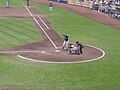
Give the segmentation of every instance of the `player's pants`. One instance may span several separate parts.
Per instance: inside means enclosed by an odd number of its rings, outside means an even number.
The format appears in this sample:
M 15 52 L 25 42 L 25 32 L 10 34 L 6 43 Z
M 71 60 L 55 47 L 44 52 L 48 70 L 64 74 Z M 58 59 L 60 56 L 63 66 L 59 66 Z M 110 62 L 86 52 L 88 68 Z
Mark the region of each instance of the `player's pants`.
M 69 44 L 69 41 L 64 41 L 63 44 L 62 48 L 66 48 L 64 47 L 68 48 Z
M 7 7 L 9 7 L 10 1 L 11 0 L 6 0 Z
M 29 1 L 26 1 L 27 6 L 29 6 Z
M 50 8 L 49 6 L 49 12 L 53 11 L 51 6 Z
M 74 48 L 70 48 L 69 51 L 71 53 L 76 53 L 77 47 L 72 47 Z
M 83 54 L 82 48 L 77 48 L 76 52 L 79 56 L 79 54 Z

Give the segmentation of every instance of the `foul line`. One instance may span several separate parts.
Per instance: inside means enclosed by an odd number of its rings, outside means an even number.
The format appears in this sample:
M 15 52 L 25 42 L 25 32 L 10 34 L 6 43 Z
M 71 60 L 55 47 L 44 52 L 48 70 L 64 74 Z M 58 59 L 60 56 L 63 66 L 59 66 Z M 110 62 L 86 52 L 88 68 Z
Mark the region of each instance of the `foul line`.
M 19 53 L 39 53 L 48 54 L 52 54 L 45 51 L 41 51 L 31 50 L 24 50 L 22 51 L 0 51 L 0 54 L 6 54 Z
M 47 37 L 53 45 L 55 48 L 56 50 L 57 48 L 57 46 L 55 44 L 45 31 L 42 27 L 37 20 L 33 15 L 29 9 L 28 10 L 28 6 L 27 8 L 21 0 L 20 0 L 24 6 L 33 18 L 38 25 L 42 30 Z
M 33 15 L 33 18 L 42 30 L 44 33 L 48 38 L 55 48 L 56 50 L 57 48 L 57 46 L 55 44 L 48 35 L 44 30 L 40 24 L 39 23 Z
M 42 53 L 40 52 L 44 52 L 45 51 L 40 51 L 30 50 L 26 50 L 28 51 L 22 50 L 24 51 L 0 51 L 0 53 L 23 53 L 30 52 L 34 52 L 32 53 L 37 52 L 35 53 L 39 52 Z
M 22 1 L 23 0 L 20 0 L 23 5 L 27 10 L 29 12 L 30 16 L 33 16 L 31 12 L 29 10 L 24 4 Z

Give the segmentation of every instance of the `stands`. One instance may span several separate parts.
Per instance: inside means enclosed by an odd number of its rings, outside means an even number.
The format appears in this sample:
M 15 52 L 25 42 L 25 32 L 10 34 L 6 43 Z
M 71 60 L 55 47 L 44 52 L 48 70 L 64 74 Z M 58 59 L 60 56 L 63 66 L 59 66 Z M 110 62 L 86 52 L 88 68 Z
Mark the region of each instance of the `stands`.
M 67 0 L 47 0 L 49 1 L 53 1 L 63 3 L 67 3 Z
M 97 12 L 103 13 L 113 18 L 119 19 L 120 21 L 120 0 L 50 0 L 48 1 L 53 1 L 57 2 L 70 4 L 84 7 L 90 8 L 92 10 L 99 11 Z

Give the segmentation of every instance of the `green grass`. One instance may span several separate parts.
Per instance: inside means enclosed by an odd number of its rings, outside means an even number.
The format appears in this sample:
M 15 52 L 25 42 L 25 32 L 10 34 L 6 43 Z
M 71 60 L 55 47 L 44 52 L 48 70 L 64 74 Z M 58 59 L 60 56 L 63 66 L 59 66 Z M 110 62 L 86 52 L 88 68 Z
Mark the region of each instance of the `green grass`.
M 54 12 L 49 14 L 48 10 L 48 6 L 46 6 L 38 4 L 32 4 L 36 6 L 48 17 L 57 33 L 62 36 L 62 34 L 66 33 L 69 34 L 71 43 L 72 42 L 76 42 L 74 41 L 78 40 L 85 44 L 93 45 L 99 47 L 105 51 L 106 52 L 106 56 L 100 60 L 98 61 L 85 63 L 71 64 L 48 64 L 26 61 L 15 56 L 0 56 L 0 87 L 3 88 L 37 88 L 35 89 L 41 88 L 45 88 L 43 89 L 49 88 L 56 89 L 54 88 L 71 89 L 83 89 L 92 90 L 94 89 L 99 90 L 107 89 L 105 90 L 112 89 L 120 89 L 120 74 L 119 70 L 120 66 L 120 35 L 120 31 L 114 29 L 110 27 L 96 22 L 91 20 L 69 12 L 60 8 L 53 8 Z M 30 20 L 16 19 L 11 20 L 9 19 L 0 19 L 0 30 L 2 34 L 0 35 L 4 40 L 0 39 L 0 45 L 3 44 L 3 49 L 4 48 L 7 48 L 6 44 L 10 47 L 14 46 L 13 45 L 8 43 L 12 43 L 9 38 L 11 38 L 15 37 L 14 33 L 18 35 L 13 40 L 13 41 L 18 42 L 17 45 L 29 42 L 29 40 L 33 41 L 33 40 L 37 41 L 38 35 L 38 33 L 36 33 L 35 29 L 30 29 L 34 27 L 31 22 L 27 22 Z M 25 39 L 20 40 L 19 35 L 21 36 L 21 32 L 22 34 Z M 12 29 L 19 29 L 15 31 L 15 32 L 8 29 L 15 27 Z M 27 33 L 33 33 L 32 36 L 31 36 Z M 15 25 L 11 24 L 8 22 L 14 23 Z M 7 39 L 8 39 L 7 42 L 3 41 Z M 35 38 L 36 39 L 31 39 L 31 37 Z M 25 22 L 28 23 L 28 24 L 24 24 Z M 4 23 L 8 23 L 8 24 L 7 25 Z M 4 31 L 1 29 L 5 29 Z M 31 24 L 31 28 L 30 25 L 28 25 Z M 6 47 L 4 47 L 5 44 Z M 26 28 L 28 29 L 23 29 Z
M 23 6 L 21 2 L 19 1 L 21 0 L 10 0 L 10 7 L 16 6 L 14 7 L 19 6 Z M 0 7 L 2 7 L 6 6 L 6 0 L 0 0 Z M 25 1 L 26 0 L 24 0 L 24 1 Z
M 23 45 L 29 43 L 36 42 L 40 40 L 40 33 L 36 30 L 35 26 L 32 21 L 28 19 L 24 19 L 10 18 L 0 18 L 0 39 L 1 37 L 0 42 L 0 50 L 6 49 L 8 48 L 12 48 L 18 45 Z

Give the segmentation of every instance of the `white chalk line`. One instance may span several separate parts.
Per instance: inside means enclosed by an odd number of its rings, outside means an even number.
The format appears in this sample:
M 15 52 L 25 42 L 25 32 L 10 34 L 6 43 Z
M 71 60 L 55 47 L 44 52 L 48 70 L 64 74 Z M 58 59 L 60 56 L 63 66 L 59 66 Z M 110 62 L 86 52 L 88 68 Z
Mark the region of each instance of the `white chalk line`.
M 48 30 L 49 28 L 45 22 L 41 19 L 39 15 L 36 16 L 42 21 L 42 22 L 46 27 Z
M 50 37 L 48 35 L 44 30 L 37 20 L 36 19 L 34 16 L 33 18 L 41 29 L 50 41 L 55 48 L 56 50 L 57 48 L 57 47 Z
M 86 46 L 91 47 L 97 49 L 102 52 L 102 55 L 100 57 L 92 59 L 88 59 L 83 61 L 79 61 L 69 62 L 61 62 L 49 61 L 39 60 L 30 58 L 24 57 L 20 55 L 17 56 L 19 57 L 26 60 L 31 61 L 44 63 L 48 63 L 59 64 L 73 64 L 78 63 L 89 62 L 98 60 L 104 57 L 105 56 L 105 52 L 101 49 L 97 47 L 89 45 L 87 45 L 83 44 Z
M 50 37 L 49 36 L 42 27 L 34 16 L 28 8 L 29 7 L 25 6 L 23 2 L 21 1 L 24 6 L 26 9 L 30 14 L 38 25 L 47 37 L 55 48 L 56 50 L 57 48 L 57 47 Z
M 49 53 L 45 51 L 41 51 L 33 50 L 22 50 L 24 51 L 20 50 L 22 51 L 0 51 L 0 55 L 2 52 L 2 54 L 6 54 L 17 53 L 40 53 L 47 54 L 51 54 L 53 53 Z
M 23 0 L 20 0 L 23 5 L 27 10 L 29 12 L 30 16 L 33 16 L 31 12 L 29 10 L 24 4 L 22 1 Z

